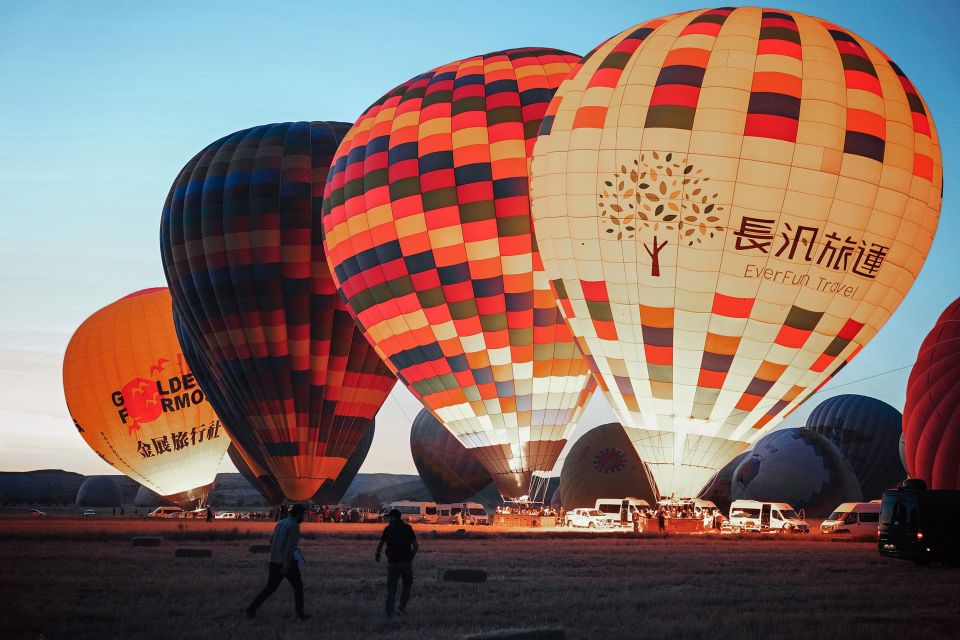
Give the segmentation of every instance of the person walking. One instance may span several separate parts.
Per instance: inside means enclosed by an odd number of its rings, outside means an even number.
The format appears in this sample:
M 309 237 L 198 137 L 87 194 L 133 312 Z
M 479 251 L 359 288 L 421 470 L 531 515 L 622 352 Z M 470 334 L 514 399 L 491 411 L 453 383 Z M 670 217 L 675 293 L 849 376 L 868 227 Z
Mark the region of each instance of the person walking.
M 634 533 L 640 533 L 640 513 L 638 509 L 635 509 L 632 514 L 633 529 Z
M 208 506 L 207 505 L 206 512 L 206 521 L 210 523 L 213 519 L 213 514 L 212 509 Z
M 294 590 L 296 616 L 303 621 L 311 616 L 304 612 L 304 596 L 299 564 L 303 562 L 303 557 L 298 548 L 300 537 L 300 525 L 304 518 L 306 510 L 303 504 L 296 504 L 290 509 L 289 516 L 278 521 L 270 542 L 269 570 L 267 584 L 246 609 L 247 618 L 253 618 L 257 610 L 268 597 L 273 594 L 285 577 L 289 581 Z
M 393 616 L 398 581 L 402 579 L 402 587 L 398 609 L 399 616 L 405 616 L 405 610 L 409 599 L 413 581 L 412 562 L 419 548 L 412 526 L 402 521 L 400 510 L 392 509 L 387 515 L 389 524 L 385 528 L 377 546 L 375 556 L 376 562 L 380 561 L 382 548 L 386 545 L 386 553 L 388 562 L 387 571 L 387 589 L 385 613 L 388 617 Z
M 659 533 L 664 533 L 665 527 L 665 517 L 663 509 L 658 510 L 658 519 Z

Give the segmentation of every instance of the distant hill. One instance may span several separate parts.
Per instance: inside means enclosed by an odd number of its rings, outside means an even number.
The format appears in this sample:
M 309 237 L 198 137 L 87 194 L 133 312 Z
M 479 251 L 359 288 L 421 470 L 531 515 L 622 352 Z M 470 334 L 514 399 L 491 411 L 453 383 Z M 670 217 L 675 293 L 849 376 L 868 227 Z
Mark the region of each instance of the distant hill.
M 62 470 L 39 470 L 27 472 L 0 472 L 0 507 L 34 505 L 40 506 L 73 505 L 78 491 L 87 476 Z M 429 493 L 417 475 L 410 475 L 377 473 L 373 474 L 359 474 L 349 488 L 343 502 L 351 505 L 359 495 L 379 504 L 401 499 L 431 500 Z M 246 508 L 266 506 L 259 492 L 238 473 L 217 474 L 215 486 L 211 494 L 211 503 L 214 508 Z M 122 489 L 125 504 L 132 504 L 140 485 L 124 475 L 110 475 Z

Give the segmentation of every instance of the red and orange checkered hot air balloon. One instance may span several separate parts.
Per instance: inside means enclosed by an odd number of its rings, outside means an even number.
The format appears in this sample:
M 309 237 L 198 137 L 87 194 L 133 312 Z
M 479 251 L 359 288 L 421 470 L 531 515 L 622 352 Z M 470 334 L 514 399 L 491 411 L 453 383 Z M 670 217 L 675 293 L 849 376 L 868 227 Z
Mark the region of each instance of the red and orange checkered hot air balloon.
M 217 469 L 230 441 L 184 356 L 175 331 L 170 292 L 164 287 L 138 291 L 104 307 L 85 320 L 71 338 L 64 357 L 63 370 L 64 391 L 69 411 L 81 436 L 98 455 L 118 470 L 155 492 L 187 508 L 194 508 L 203 504 L 213 484 Z
M 749 7 L 691 11 L 636 25 L 598 46 L 560 87 L 545 117 L 531 164 L 532 215 L 544 266 L 560 299 L 561 309 L 608 398 L 663 493 L 691 496 L 717 469 L 776 424 L 830 378 L 870 340 L 901 302 L 924 262 L 937 226 L 942 192 L 941 154 L 929 110 L 904 72 L 880 50 L 844 28 L 799 13 Z
M 559 313 L 532 236 L 528 192 L 529 158 L 539 125 L 553 92 L 580 57 L 554 50 L 530 48 L 497 52 L 450 63 L 409 80 L 384 96 L 361 116 L 338 149 L 325 195 L 323 224 L 329 265 L 353 315 L 375 349 L 423 404 L 485 465 L 504 497 L 526 495 L 533 471 L 551 469 L 595 384 Z
M 396 380 L 360 333 L 338 295 L 326 263 L 321 240 L 320 213 L 323 190 L 332 157 L 349 125 L 341 123 L 298 122 L 264 125 L 231 134 L 208 146 L 185 166 L 171 188 L 161 220 L 162 257 L 184 343 L 195 357 L 190 362 L 228 429 L 241 457 L 260 472 L 268 470 L 288 499 L 305 501 L 338 477 L 371 425 Z

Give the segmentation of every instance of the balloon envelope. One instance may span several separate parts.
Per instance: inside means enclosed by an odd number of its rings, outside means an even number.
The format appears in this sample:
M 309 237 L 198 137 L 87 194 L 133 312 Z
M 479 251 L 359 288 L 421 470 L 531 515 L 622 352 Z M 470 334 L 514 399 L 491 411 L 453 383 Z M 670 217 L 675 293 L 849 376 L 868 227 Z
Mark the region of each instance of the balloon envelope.
M 434 498 L 439 503 L 451 503 L 462 502 L 484 490 L 493 480 L 485 468 L 463 444 L 455 437 L 426 409 L 421 409 L 413 421 L 410 436 L 411 453 L 420 477 Z
M 76 427 L 86 442 L 101 458 L 132 479 L 185 508 L 193 508 L 204 501 L 215 479 L 216 471 L 230 441 L 183 355 L 174 327 L 170 294 L 166 288 L 154 288 L 137 292 L 108 305 L 91 316 L 77 329 L 69 343 L 64 357 L 63 378 L 67 405 Z
M 941 153 L 928 108 L 905 73 L 872 44 L 841 27 L 794 12 L 748 7 L 690 11 L 636 25 L 598 46 L 560 86 L 545 116 L 532 158 L 531 200 L 537 242 L 561 309 L 609 400 L 663 493 L 693 494 L 717 469 L 769 430 L 839 370 L 877 333 L 912 285 L 930 248 L 940 212 L 942 184 Z
M 909 376 L 903 418 L 904 454 L 911 477 L 924 479 L 930 489 L 960 489 L 960 297 L 946 308 L 921 345 L 916 361 Z
M 116 482 L 111 478 L 104 476 L 94 476 L 86 479 L 79 489 L 75 502 L 76 506 L 89 507 L 122 507 L 122 491 Z
M 832 442 L 841 452 L 856 473 L 865 500 L 881 499 L 884 490 L 895 487 L 907 476 L 900 460 L 899 443 L 902 433 L 902 416 L 899 411 L 881 400 L 861 395 L 847 394 L 830 398 L 819 404 L 809 416 L 805 424 L 806 428 L 818 432 Z
M 862 502 L 863 497 L 855 474 L 838 449 L 819 433 L 801 428 L 790 428 L 775 431 L 761 438 L 733 472 L 730 500 L 747 499 L 788 503 L 796 509 L 804 509 L 808 516 L 824 517 L 842 502 Z
M 593 508 L 598 498 L 619 498 L 632 497 L 646 500 L 653 506 L 658 497 L 644 464 L 637 454 L 621 424 L 612 423 L 599 426 L 585 433 L 574 443 L 564 461 L 560 476 L 559 490 L 563 507 L 568 510 L 581 507 Z
M 323 224 L 329 266 L 358 324 L 378 353 L 411 391 L 488 469 L 503 496 L 517 497 L 528 492 L 533 471 L 550 471 L 595 384 L 559 313 L 545 277 L 531 228 L 527 185 L 529 157 L 542 116 L 554 90 L 579 57 L 551 49 L 512 49 L 453 62 L 415 77 L 386 94 L 358 119 L 337 152 L 325 195 Z
M 269 471 L 290 500 L 308 500 L 325 482 L 338 477 L 396 380 L 359 333 L 338 295 L 325 263 L 319 222 L 321 199 L 330 162 L 348 124 L 320 122 L 298 122 L 259 126 L 223 137 L 199 153 L 184 167 L 170 190 L 161 221 L 161 247 L 164 266 L 184 333 L 200 355 L 193 364 L 244 457 Z

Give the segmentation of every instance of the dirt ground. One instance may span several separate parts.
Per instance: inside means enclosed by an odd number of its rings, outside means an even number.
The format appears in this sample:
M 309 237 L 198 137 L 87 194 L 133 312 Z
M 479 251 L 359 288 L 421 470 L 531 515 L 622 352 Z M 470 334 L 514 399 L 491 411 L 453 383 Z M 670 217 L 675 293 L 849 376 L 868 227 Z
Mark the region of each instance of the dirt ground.
M 631 534 L 495 531 L 488 528 L 416 527 L 422 550 L 415 563 L 415 583 L 408 618 L 385 620 L 382 614 L 386 567 L 372 560 L 380 526 L 304 524 L 306 605 L 313 618 L 302 623 L 293 617 L 292 591 L 285 583 L 251 621 L 243 617 L 243 609 L 266 581 L 266 556 L 249 553 L 250 544 L 265 542 L 273 523 L 118 520 L 51 518 L 0 518 L 0 638 L 62 639 L 105 638 L 255 639 L 264 638 L 452 638 L 504 628 L 563 625 L 567 638 L 831 638 L 956 638 L 960 627 L 960 571 L 936 565 L 922 567 L 880 557 L 873 542 L 834 542 L 816 533 L 788 538 L 698 536 L 636 537 Z M 489 582 L 480 585 L 445 583 L 438 579 L 442 568 L 479 567 L 489 572 Z M 174 550 L 184 547 L 212 549 L 211 559 L 174 558 Z M 132 547 L 133 535 L 163 536 L 161 547 Z

